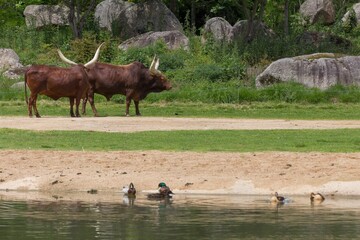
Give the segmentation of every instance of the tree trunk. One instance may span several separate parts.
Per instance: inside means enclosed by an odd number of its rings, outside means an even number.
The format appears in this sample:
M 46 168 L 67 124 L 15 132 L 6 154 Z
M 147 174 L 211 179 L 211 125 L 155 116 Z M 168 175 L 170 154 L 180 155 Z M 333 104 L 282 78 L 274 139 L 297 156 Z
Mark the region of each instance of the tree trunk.
M 289 0 L 287 0 L 285 1 L 284 12 L 284 32 L 286 36 L 289 35 Z
M 66 4 L 69 8 L 70 9 L 69 18 L 69 23 L 71 30 L 72 28 L 73 37 L 76 39 L 80 38 L 80 35 L 79 30 L 77 25 L 75 7 L 75 1 L 73 0 L 68 1 L 70 2 L 66 2 Z
M 196 19 L 196 5 L 195 1 L 191 1 L 191 27 L 193 28 L 195 27 Z
M 94 9 L 96 4 L 96 0 L 81 1 L 79 0 L 67 0 L 63 3 L 70 9 L 69 17 L 69 21 L 70 29 L 71 27 L 73 33 L 73 37 L 76 39 L 80 39 L 82 38 L 83 28 L 87 19 L 90 14 Z

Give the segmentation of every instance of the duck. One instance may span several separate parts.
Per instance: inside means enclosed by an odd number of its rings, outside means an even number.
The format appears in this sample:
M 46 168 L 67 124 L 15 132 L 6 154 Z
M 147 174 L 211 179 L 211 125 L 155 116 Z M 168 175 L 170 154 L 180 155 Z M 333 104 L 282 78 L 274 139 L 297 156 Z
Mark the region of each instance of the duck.
M 124 186 L 122 190 L 122 192 L 126 195 L 131 196 L 135 196 L 136 194 L 136 190 L 133 183 L 131 182 L 129 185 L 129 187 Z
M 312 192 L 311 191 L 310 198 L 311 202 L 318 201 L 319 203 L 319 201 L 321 202 L 325 200 L 325 197 L 320 193 L 316 193 L 316 194 Z
M 271 199 L 271 202 L 276 203 L 284 203 L 285 199 L 283 196 L 279 196 L 277 192 L 275 192 Z
M 173 193 L 167 185 L 163 182 L 162 182 L 158 184 L 158 190 L 160 194 L 166 195 L 173 194 Z
M 147 195 L 148 198 L 151 199 L 161 199 L 172 198 L 173 193 L 174 194 L 171 190 L 164 182 L 160 182 L 158 185 L 158 192 L 156 193 L 152 193 Z

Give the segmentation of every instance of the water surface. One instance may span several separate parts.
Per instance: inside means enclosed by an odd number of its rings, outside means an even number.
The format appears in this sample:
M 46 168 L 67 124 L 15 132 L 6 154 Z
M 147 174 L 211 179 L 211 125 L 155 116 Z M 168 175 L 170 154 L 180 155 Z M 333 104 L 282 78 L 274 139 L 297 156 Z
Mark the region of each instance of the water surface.
M 360 198 L 352 197 L 337 197 L 326 199 L 322 204 L 312 205 L 307 197 L 301 196 L 294 196 L 289 198 L 286 204 L 278 205 L 269 203 L 269 196 L 254 196 L 194 195 L 175 195 L 173 199 L 165 201 L 148 200 L 145 195 L 138 195 L 136 199 L 128 199 L 120 194 L 113 196 L 110 200 L 98 194 L 94 194 L 93 199 L 84 201 L 80 200 L 69 200 L 55 195 L 53 200 L 10 200 L 5 197 L 0 199 L 0 233 L 1 239 L 142 239 L 257 239 L 353 239 L 360 237 Z

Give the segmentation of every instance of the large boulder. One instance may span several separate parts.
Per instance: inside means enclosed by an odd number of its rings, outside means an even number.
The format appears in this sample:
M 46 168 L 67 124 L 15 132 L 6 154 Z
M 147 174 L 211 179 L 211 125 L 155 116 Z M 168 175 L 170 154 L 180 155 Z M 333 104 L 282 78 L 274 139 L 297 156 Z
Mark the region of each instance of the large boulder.
M 355 85 L 360 86 L 360 57 L 354 56 L 337 57 L 335 54 L 329 53 L 317 53 L 315 54 L 280 59 L 270 64 L 256 79 L 256 87 L 262 87 L 280 82 L 295 82 L 300 83 L 308 87 L 315 87 L 321 89 L 326 89 L 334 85 L 346 85 L 344 86 Z
M 99 24 L 100 28 L 105 28 L 110 31 L 112 31 L 112 27 L 115 22 L 118 18 L 121 12 L 126 9 L 134 5 L 135 4 L 130 2 L 119 0 L 105 0 L 97 5 L 95 11 L 95 19 Z
M 117 34 L 124 40 L 128 39 L 135 36 L 148 32 L 152 31 L 156 32 L 177 30 L 182 32 L 183 30 L 181 24 L 174 14 L 159 0 L 149 0 L 142 3 L 139 3 L 126 8 L 119 13 L 119 17 L 115 20 L 116 24 L 114 24 L 113 30 Z
M 300 13 L 310 24 L 321 23 L 326 24 L 330 24 L 334 23 L 335 19 L 335 9 L 332 0 L 306 0 L 300 7 Z
M 247 33 L 248 24 L 248 20 L 239 20 L 233 27 L 231 33 L 231 40 L 235 42 L 244 39 Z M 262 22 L 258 21 L 254 21 L 253 25 L 254 31 L 253 29 L 253 33 L 257 38 L 258 36 L 265 37 L 274 37 L 275 33 Z
M 22 67 L 19 57 L 16 53 L 16 52 L 11 49 L 1 48 L 0 51 L 0 69 L 2 70 L 6 70 L 8 69 Z
M 154 44 L 156 41 L 161 40 L 166 44 L 168 48 L 172 50 L 175 49 L 182 48 L 187 50 L 189 46 L 189 39 L 181 32 L 176 30 L 174 31 L 152 32 L 145 33 L 143 34 L 129 39 L 120 44 L 119 48 L 125 50 L 131 47 L 145 47 Z
M 207 39 L 211 38 L 218 42 L 225 42 L 227 43 L 236 42 L 244 39 L 247 33 L 248 21 L 246 20 L 240 20 L 233 26 L 224 19 L 220 17 L 215 17 L 210 19 L 205 23 L 204 30 L 202 36 L 202 41 L 203 43 L 207 41 Z M 261 36 L 272 37 L 276 34 L 263 23 L 256 20 L 253 24 L 255 37 Z
M 232 28 L 233 28 L 230 23 L 223 18 L 219 17 L 215 17 L 210 19 L 205 23 L 203 34 L 202 37 L 202 41 L 205 42 L 207 38 L 212 37 L 215 41 L 220 42 L 230 42 L 231 40 L 231 36 Z
M 22 75 L 24 71 L 24 67 L 20 62 L 19 56 L 16 53 L 16 52 L 11 49 L 0 49 L 0 72 L 3 72 L 4 77 L 13 78 L 17 78 L 21 75 Z
M 36 27 L 36 28 L 41 27 L 47 25 L 69 25 L 68 17 L 70 12 L 69 8 L 65 6 L 55 5 L 29 5 L 25 8 L 24 13 L 26 24 L 27 26 Z
M 346 22 L 350 20 L 351 11 L 354 11 L 355 12 L 355 16 L 357 24 L 359 25 L 360 23 L 360 3 L 357 3 L 352 6 L 351 10 L 349 10 L 349 11 L 345 13 L 344 17 L 342 19 L 343 22 Z

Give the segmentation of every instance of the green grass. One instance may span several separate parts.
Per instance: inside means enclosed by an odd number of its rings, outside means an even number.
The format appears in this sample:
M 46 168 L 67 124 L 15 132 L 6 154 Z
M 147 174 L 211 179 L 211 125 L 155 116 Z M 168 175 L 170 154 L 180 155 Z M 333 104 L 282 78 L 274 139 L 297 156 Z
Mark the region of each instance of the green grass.
M 134 150 L 134 151 L 149 150 L 174 151 L 195 151 L 199 152 L 216 151 L 241 152 L 274 151 L 309 152 L 315 151 L 324 152 L 356 152 L 360 151 L 360 129 L 315 130 L 251 130 L 232 131 L 224 130 L 196 131 L 153 131 L 130 133 L 115 133 L 72 131 L 29 131 L 9 129 L 0 129 L 0 149 L 27 149 L 58 150 L 101 151 Z
M 143 116 L 181 117 L 199 117 L 222 118 L 230 118 L 285 119 L 305 119 L 309 120 L 316 119 L 347 120 L 360 120 L 360 104 L 356 103 L 333 103 L 311 104 L 288 103 L 280 102 L 259 102 L 236 104 L 211 104 L 191 102 L 174 102 L 170 103 L 166 102 L 162 102 L 152 103 L 145 100 L 140 102 L 140 110 Z M 42 116 L 69 116 L 69 104 L 67 99 L 55 101 L 44 98 L 38 102 L 38 110 Z M 96 104 L 100 116 L 123 116 L 125 112 L 125 102 L 116 100 L 111 102 L 99 101 Z M 28 116 L 27 109 L 24 101 L 0 101 L 0 116 Z M 90 105 L 87 105 L 87 116 L 93 116 Z M 130 109 L 130 114 L 135 115 L 133 103 Z

